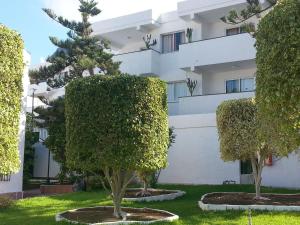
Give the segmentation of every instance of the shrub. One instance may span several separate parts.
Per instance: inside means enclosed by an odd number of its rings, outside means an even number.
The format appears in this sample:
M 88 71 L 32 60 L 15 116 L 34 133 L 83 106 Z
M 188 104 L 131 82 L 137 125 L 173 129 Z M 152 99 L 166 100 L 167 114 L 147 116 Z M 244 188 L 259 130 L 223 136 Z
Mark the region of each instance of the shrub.
M 266 144 L 259 134 L 260 129 L 261 129 L 259 121 L 257 119 L 257 107 L 253 99 L 240 99 L 238 100 L 233 100 L 225 101 L 221 104 L 219 106 L 217 110 L 217 122 L 220 144 L 221 156 L 224 161 L 246 160 L 250 160 L 251 162 L 256 188 L 256 197 L 260 199 L 260 190 L 262 170 L 263 170 L 265 160 L 269 155 L 273 153 L 271 148 Z
M 168 124 L 166 94 L 166 86 L 164 82 L 156 78 L 147 78 L 124 75 L 119 77 L 95 76 L 72 81 L 66 88 L 65 106 L 66 120 L 66 155 L 68 165 L 72 168 L 79 169 L 85 171 L 96 171 L 100 169 L 104 172 L 106 178 L 112 190 L 115 209 L 115 216 L 119 218 L 125 216 L 121 210 L 120 205 L 127 186 L 133 177 L 134 171 L 149 170 L 157 170 L 166 166 L 167 162 L 168 134 Z
M 257 76 L 256 80 L 257 84 L 257 101 L 260 116 L 265 128 L 262 133 L 269 140 L 271 145 L 279 151 L 287 155 L 291 151 L 300 146 L 300 50 L 300 0 L 281 0 L 266 16 L 261 19 L 256 34 L 257 62 Z
M 23 61 L 23 42 L 19 34 L 11 30 L 0 24 L 0 174 L 8 174 L 18 171 L 20 164 L 18 145 L 19 121 L 21 106 L 22 87 Z

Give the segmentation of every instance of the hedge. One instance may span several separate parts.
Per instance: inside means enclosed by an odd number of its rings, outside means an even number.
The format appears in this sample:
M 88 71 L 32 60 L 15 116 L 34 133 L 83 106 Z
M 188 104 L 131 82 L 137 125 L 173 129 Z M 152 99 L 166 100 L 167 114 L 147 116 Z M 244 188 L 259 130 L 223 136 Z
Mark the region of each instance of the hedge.
M 165 167 L 167 162 L 168 136 L 168 127 L 166 83 L 156 78 L 146 78 L 134 76 L 124 75 L 119 77 L 96 76 L 74 80 L 66 88 L 65 106 L 66 124 L 66 138 L 67 144 L 66 149 L 67 163 L 72 168 L 88 171 L 96 171 L 105 166 L 130 170 L 153 170 Z
M 259 110 L 259 114 L 264 122 L 265 129 L 263 133 L 270 142 L 273 147 L 285 154 L 287 154 L 291 151 L 300 146 L 300 0 L 281 0 L 260 22 L 256 33 L 257 63 L 257 76 L 256 80 L 257 84 L 256 96 Z
M 22 86 L 23 64 L 23 42 L 20 35 L 0 24 L 0 174 L 9 174 L 18 171 L 20 164 L 18 145 L 19 120 L 21 107 Z

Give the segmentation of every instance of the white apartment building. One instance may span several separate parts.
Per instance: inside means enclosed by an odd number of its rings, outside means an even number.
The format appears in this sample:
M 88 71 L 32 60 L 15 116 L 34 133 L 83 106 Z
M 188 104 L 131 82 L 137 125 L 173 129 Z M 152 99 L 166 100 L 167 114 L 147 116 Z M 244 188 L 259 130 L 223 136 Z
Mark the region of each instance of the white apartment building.
M 156 76 L 168 83 L 169 124 L 175 128 L 176 137 L 175 144 L 170 148 L 168 160 L 170 165 L 162 171 L 159 182 L 163 183 L 198 184 L 221 184 L 225 181 L 233 181 L 238 184 L 251 182 L 251 177 L 247 163 L 237 161 L 233 162 L 223 162 L 220 157 L 220 153 L 215 112 L 218 105 L 224 100 L 253 97 L 255 93 L 255 76 L 256 68 L 255 61 L 256 51 L 254 46 L 255 40 L 240 27 L 223 23 L 220 19 L 233 9 L 241 9 L 246 7 L 246 0 L 188 0 L 178 3 L 177 10 L 160 15 L 155 15 L 152 10 L 148 10 L 124 16 L 97 22 L 93 24 L 94 35 L 101 39 L 110 40 L 115 60 L 122 62 L 120 68 L 121 72 L 143 76 Z M 287 158 L 279 159 L 273 158 L 273 162 L 263 170 L 263 185 L 268 186 L 296 188 L 300 188 L 300 161 L 296 155 L 292 154 Z M 186 82 L 187 78 L 198 81 L 193 96 L 190 96 Z M 157 44 L 146 50 L 143 38 L 150 34 Z M 187 37 L 187 28 L 192 28 L 192 35 L 189 41 Z M 250 21 L 257 25 L 258 19 L 254 18 Z M 51 92 L 51 96 L 56 95 Z

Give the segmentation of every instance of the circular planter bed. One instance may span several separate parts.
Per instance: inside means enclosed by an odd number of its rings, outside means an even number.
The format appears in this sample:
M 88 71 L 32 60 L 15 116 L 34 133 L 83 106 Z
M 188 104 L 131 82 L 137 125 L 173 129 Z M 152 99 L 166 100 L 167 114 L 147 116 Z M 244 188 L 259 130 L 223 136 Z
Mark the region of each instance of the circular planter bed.
M 176 215 L 166 211 L 146 208 L 132 208 L 122 207 L 122 211 L 127 212 L 127 217 L 126 221 L 118 219 L 113 216 L 113 206 L 101 206 L 99 207 L 82 208 L 80 209 L 70 210 L 56 215 L 56 221 L 67 221 L 72 223 L 76 223 L 92 225 L 111 224 L 115 225 L 120 224 L 130 224 L 135 223 L 144 224 L 148 224 L 156 222 L 164 222 L 162 221 L 170 222 L 178 219 L 179 217 Z
M 234 192 L 232 193 L 210 193 L 203 195 L 199 203 L 199 207 L 203 210 L 223 211 L 226 210 L 246 210 L 251 209 L 256 210 L 279 211 L 300 211 L 300 194 L 262 194 L 263 199 L 255 199 L 255 194 L 249 193 Z
M 179 197 L 184 195 L 186 193 L 185 192 L 178 190 L 173 190 L 153 189 L 148 189 L 148 191 L 151 195 L 152 196 L 141 197 L 137 197 L 137 193 L 138 193 L 143 189 L 139 188 L 134 188 L 130 189 L 127 189 L 125 195 L 124 200 L 129 201 L 141 202 L 144 201 L 148 202 L 153 201 L 157 201 L 172 200 Z

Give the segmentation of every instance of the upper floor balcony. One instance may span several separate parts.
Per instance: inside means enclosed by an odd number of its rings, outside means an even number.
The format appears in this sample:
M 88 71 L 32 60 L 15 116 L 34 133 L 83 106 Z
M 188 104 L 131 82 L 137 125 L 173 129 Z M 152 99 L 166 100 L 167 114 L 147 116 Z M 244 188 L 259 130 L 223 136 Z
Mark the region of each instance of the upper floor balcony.
M 179 50 L 179 68 L 187 70 L 193 69 L 192 70 L 200 69 L 204 66 L 229 63 L 235 62 L 246 61 L 255 59 L 256 55 L 256 51 L 254 45 L 256 40 L 247 33 L 243 33 L 239 34 L 228 36 L 219 37 L 210 39 L 197 41 L 180 45 Z
M 120 69 L 123 72 L 135 75 L 154 75 L 158 76 L 159 75 L 160 65 L 160 53 L 154 50 L 150 49 L 149 50 L 145 50 L 132 52 L 121 54 L 116 55 L 112 58 L 116 61 L 121 62 Z

